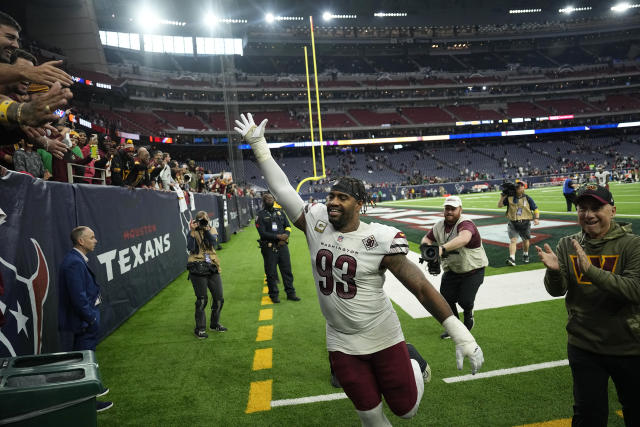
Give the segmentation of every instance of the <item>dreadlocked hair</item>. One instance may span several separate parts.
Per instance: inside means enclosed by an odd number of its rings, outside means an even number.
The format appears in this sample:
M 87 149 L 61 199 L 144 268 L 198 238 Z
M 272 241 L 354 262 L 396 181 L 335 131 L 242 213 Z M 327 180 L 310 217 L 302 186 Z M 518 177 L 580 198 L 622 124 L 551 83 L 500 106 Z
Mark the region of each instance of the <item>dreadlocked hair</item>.
M 356 178 L 348 176 L 344 176 L 337 179 L 335 183 L 331 188 L 333 190 L 339 191 L 350 195 L 358 201 L 362 201 L 363 203 L 361 210 L 362 215 L 366 213 L 368 204 L 375 208 L 375 203 L 368 192 L 367 192 L 363 182 Z

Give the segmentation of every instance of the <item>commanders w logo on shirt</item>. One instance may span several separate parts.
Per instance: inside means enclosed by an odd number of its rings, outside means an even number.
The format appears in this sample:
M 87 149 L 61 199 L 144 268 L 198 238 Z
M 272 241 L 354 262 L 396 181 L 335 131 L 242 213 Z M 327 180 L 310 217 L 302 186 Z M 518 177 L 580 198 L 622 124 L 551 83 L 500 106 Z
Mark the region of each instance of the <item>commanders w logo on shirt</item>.
M 614 271 L 618 261 L 620 255 L 589 255 L 588 257 L 592 265 L 596 267 L 610 272 Z M 570 255 L 573 267 L 573 271 L 576 277 L 578 284 L 584 284 L 582 285 L 592 284 L 592 282 L 583 279 L 583 274 L 578 272 L 579 270 L 578 266 L 577 255 Z

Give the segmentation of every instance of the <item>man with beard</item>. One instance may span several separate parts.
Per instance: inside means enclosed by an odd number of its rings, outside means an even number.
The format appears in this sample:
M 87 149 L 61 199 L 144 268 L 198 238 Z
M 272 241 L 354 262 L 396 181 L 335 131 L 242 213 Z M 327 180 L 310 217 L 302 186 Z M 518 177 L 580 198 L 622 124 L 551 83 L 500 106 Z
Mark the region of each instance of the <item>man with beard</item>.
M 449 196 L 444 203 L 444 219 L 436 223 L 432 229 L 421 240 L 421 251 L 425 259 L 425 252 L 430 244 L 438 244 L 438 258 L 444 272 L 442 277 L 440 291 L 442 295 L 448 303 L 455 317 L 459 317 L 456 302 L 464 311 L 464 324 L 470 331 L 474 325 L 473 309 L 476 294 L 483 281 L 485 268 L 488 264 L 488 259 L 484 250 L 479 232 L 474 223 L 462 214 L 462 200 L 457 196 Z M 445 332 L 439 337 L 443 338 L 450 338 L 449 333 Z
M 370 200 L 361 181 L 348 177 L 341 178 L 331 187 L 326 204 L 305 205 L 271 155 L 264 134 L 266 119 L 256 126 L 251 115 L 242 114 L 235 130 L 250 144 L 270 189 L 296 226 L 305 233 L 310 253 L 314 280 L 322 313 L 326 320 L 326 342 L 332 367 L 341 386 L 354 405 L 363 426 L 389 426 L 390 422 L 383 413 L 382 395 L 393 413 L 403 418 L 412 418 L 417 412 L 424 390 L 424 383 L 428 378 L 428 365 L 415 348 L 406 344 L 398 317 L 383 287 L 387 268 L 402 283 L 445 328 L 455 343 L 458 369 L 462 369 L 464 357 L 469 357 L 473 373 L 477 372 L 484 361 L 482 351 L 469 331 L 453 314 L 448 304 L 429 282 L 419 268 L 407 258 L 408 243 L 404 234 L 395 228 L 375 223 L 360 222 L 360 212 Z
M 279 267 L 288 300 L 295 301 L 300 301 L 293 285 L 293 275 L 291 269 L 290 255 L 288 247 L 288 242 L 291 229 L 290 224 L 286 216 L 282 210 L 274 207 L 274 198 L 271 194 L 267 193 L 262 196 L 263 204 L 263 210 L 258 212 L 255 223 L 260 236 L 259 242 L 264 262 L 264 268 L 267 279 L 267 284 L 269 291 L 269 296 L 273 303 L 279 303 L 279 291 L 277 285 Z
M 620 401 L 626 426 L 640 426 L 640 393 L 638 387 L 640 383 L 640 255 L 640 237 L 632 233 L 631 224 L 614 221 L 616 210 L 613 197 L 605 186 L 590 183 L 580 187 L 577 193 L 578 223 L 582 229 L 579 233 L 560 239 L 555 254 L 547 243 L 543 249 L 536 245 L 537 253 L 546 267 L 544 282 L 547 292 L 554 297 L 564 296 L 568 317 L 566 329 L 568 336 L 567 353 L 573 379 L 574 413 L 572 426 L 606 426 L 610 416 L 608 391 L 609 377 L 613 381 Z

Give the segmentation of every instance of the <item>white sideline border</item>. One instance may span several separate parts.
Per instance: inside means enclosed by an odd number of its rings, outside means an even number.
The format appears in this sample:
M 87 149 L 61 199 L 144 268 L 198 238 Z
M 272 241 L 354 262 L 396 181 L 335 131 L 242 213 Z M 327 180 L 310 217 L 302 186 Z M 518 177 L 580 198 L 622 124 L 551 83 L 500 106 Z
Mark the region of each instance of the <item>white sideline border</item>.
M 568 359 L 534 364 L 518 367 L 494 370 L 493 371 L 481 372 L 474 375 L 470 374 L 460 376 L 444 378 L 443 381 L 448 384 L 452 383 L 476 380 L 481 379 L 499 376 L 509 375 L 557 367 L 569 365 Z
M 470 374 L 442 379 L 445 383 L 449 384 L 482 379 L 500 376 L 510 375 L 527 372 L 564 366 L 568 366 L 568 359 L 534 364 L 485 372 L 481 372 L 474 375 Z M 331 401 L 344 399 L 348 398 L 345 393 L 335 393 L 323 395 L 311 396 L 299 398 L 275 400 L 271 401 L 271 408 L 277 407 L 290 406 Z

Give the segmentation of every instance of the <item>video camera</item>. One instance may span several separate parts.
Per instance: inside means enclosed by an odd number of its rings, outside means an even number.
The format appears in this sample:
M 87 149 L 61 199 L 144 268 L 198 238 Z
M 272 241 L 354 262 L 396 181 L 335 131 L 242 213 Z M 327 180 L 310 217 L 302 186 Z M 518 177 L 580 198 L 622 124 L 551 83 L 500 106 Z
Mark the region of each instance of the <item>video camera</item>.
M 440 263 L 439 246 L 437 245 L 429 245 L 423 242 L 420 246 L 421 255 L 422 255 L 419 259 L 419 263 L 427 262 L 428 272 L 432 275 L 439 275 L 441 271 Z
M 501 185 L 502 195 L 505 196 L 509 197 L 511 196 L 515 197 L 517 193 L 517 187 L 514 183 L 510 182 L 503 182 Z

